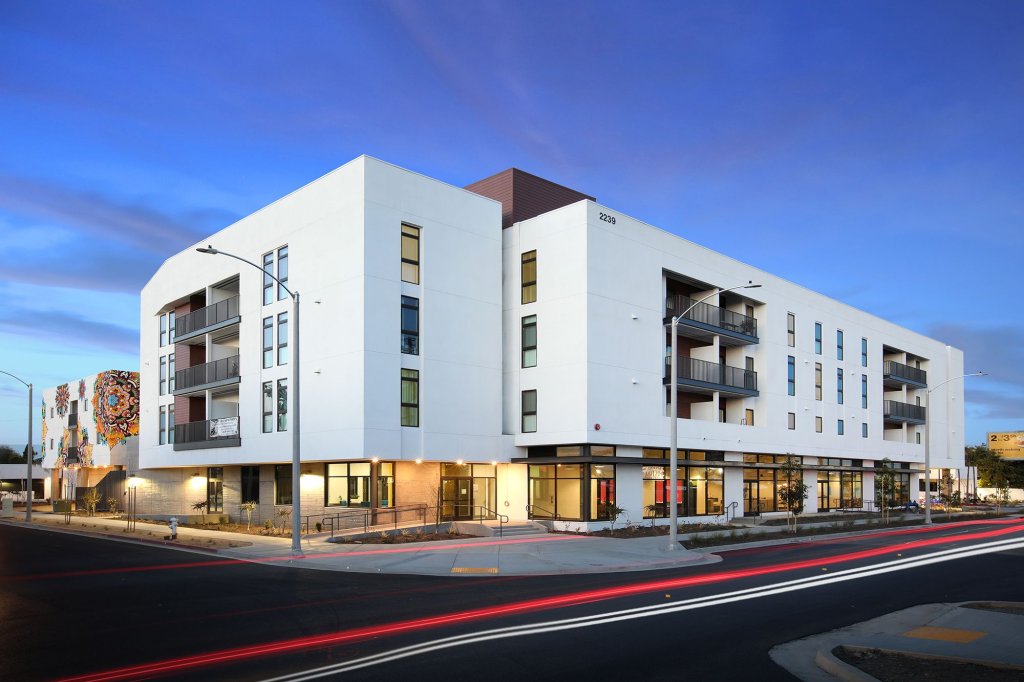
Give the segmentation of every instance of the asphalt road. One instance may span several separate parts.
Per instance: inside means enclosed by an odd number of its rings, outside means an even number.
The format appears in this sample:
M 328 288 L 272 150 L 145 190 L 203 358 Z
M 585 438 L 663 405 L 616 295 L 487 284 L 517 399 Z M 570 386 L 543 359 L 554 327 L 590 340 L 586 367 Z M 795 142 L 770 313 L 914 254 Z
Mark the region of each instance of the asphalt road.
M 820 582 L 840 572 L 987 541 L 973 535 L 1008 526 L 991 524 L 863 536 L 726 552 L 721 563 L 668 571 L 522 578 L 461 578 L 354 574 L 224 561 L 217 557 L 0 524 L 0 678 L 4 680 L 51 680 L 98 673 L 88 679 L 130 679 L 259 680 L 380 655 L 384 659 L 366 667 L 324 671 L 347 680 L 413 679 L 436 680 L 652 679 L 731 680 L 754 675 L 758 680 L 793 679 L 767 656 L 774 645 L 923 603 L 972 600 L 1024 601 L 1024 550 L 1013 550 L 835 582 Z M 593 619 L 576 627 L 538 632 L 528 626 L 572 618 Z M 763 589 L 797 579 L 816 581 L 811 588 L 764 594 Z M 756 591 L 719 604 L 715 596 L 740 590 Z M 413 656 L 393 658 L 404 647 L 422 647 Z M 607 617 L 601 615 L 640 607 L 650 611 Z M 521 626 L 519 633 L 491 631 Z

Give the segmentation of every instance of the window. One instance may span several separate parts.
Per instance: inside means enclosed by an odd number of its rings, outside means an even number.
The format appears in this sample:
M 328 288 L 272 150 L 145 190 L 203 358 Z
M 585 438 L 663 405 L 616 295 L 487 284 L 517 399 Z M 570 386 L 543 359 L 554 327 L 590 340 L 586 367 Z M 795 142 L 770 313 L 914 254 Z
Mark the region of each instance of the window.
M 743 461 L 754 465 L 743 468 L 743 483 L 745 492 L 743 513 L 748 514 L 761 512 L 782 511 L 786 510 L 784 503 L 779 499 L 778 492 L 779 487 L 788 483 L 784 472 L 775 468 L 770 468 L 763 465 L 782 464 L 786 461 L 787 456 L 762 455 L 744 454 Z M 802 457 L 791 456 L 794 460 L 802 465 Z
M 273 287 L 274 285 L 273 274 L 274 262 L 274 253 L 270 252 L 263 255 L 263 267 L 264 271 L 263 282 L 263 304 L 268 305 L 274 301 Z
M 275 505 L 288 505 L 292 504 L 292 464 L 286 464 L 282 465 L 275 465 L 274 469 L 275 475 L 275 497 L 274 501 Z
M 921 444 L 921 435 L 920 431 L 915 433 L 915 438 L 916 444 Z M 52 440 L 51 442 L 51 448 L 52 446 Z
M 868 367 L 868 340 L 865 338 L 861 338 L 861 363 L 863 367 Z
M 844 430 L 844 421 L 843 419 L 839 419 L 838 421 L 837 419 L 837 434 L 840 435 L 844 435 L 845 431 Z
M 160 346 L 163 347 L 167 345 L 168 330 L 167 327 L 167 319 L 166 315 L 161 314 L 159 318 L 159 330 Z
M 840 367 L 837 371 L 836 379 L 837 393 L 837 404 L 844 405 L 844 378 L 843 371 Z
M 159 394 L 162 396 L 167 394 L 167 356 L 161 356 L 159 362 Z
M 818 434 L 823 432 L 823 422 L 822 417 L 816 415 L 815 420 L 815 430 Z
M 795 360 L 794 356 L 788 356 L 788 395 L 795 396 Z
M 821 355 L 822 351 L 822 324 L 819 322 L 815 322 L 814 329 L 814 340 L 815 354 Z
M 744 421 L 745 425 L 750 426 L 754 425 L 754 409 L 745 409 L 745 417 Z
M 287 398 L 287 379 L 279 379 L 277 382 L 277 431 L 287 431 L 287 426 L 288 401 Z
M 288 283 L 288 247 L 284 246 L 278 249 L 278 262 L 277 266 L 278 270 L 278 279 L 280 283 L 278 286 L 278 300 L 282 300 L 288 296 L 287 290 L 284 288 Z
M 822 363 L 815 363 L 815 400 L 822 401 Z
M 273 317 L 267 317 L 263 319 L 263 368 L 269 368 L 273 366 Z
M 288 312 L 278 314 L 278 340 L 277 365 L 286 365 L 288 362 Z
M 175 353 L 168 354 L 168 376 L 169 392 L 173 393 L 175 389 Z
M 862 398 L 861 402 L 863 410 L 868 408 L 868 380 L 867 375 L 862 375 L 861 388 Z
M 522 432 L 525 433 L 537 432 L 537 390 L 527 390 L 522 392 L 522 397 L 521 401 L 522 407 Z
M 861 427 L 862 425 L 862 437 L 864 438 L 868 438 L 868 423 L 866 422 L 862 422 Z
M 402 223 L 401 230 L 401 277 L 402 281 L 414 284 L 419 284 L 420 276 L 420 228 L 408 225 Z
M 167 443 L 167 421 L 166 406 L 159 406 L 159 445 L 163 445 Z
M 536 262 L 537 252 L 534 250 L 522 254 L 521 273 L 521 285 L 522 289 L 521 300 L 522 305 L 537 301 L 537 266 Z
M 418 355 L 419 315 L 419 299 L 413 297 L 401 296 L 401 352 L 405 354 Z
M 719 467 L 701 466 L 678 466 L 677 471 L 677 486 L 675 500 L 678 516 L 710 515 L 721 513 L 723 502 L 723 469 Z M 670 515 L 672 498 L 670 491 L 670 469 L 662 465 L 644 465 L 642 469 L 642 499 L 645 518 L 662 518 Z M 680 451 L 680 459 L 688 460 L 703 459 L 703 457 L 693 456 L 685 451 Z
M 419 427 L 419 415 L 418 411 L 419 403 L 418 370 L 401 369 L 401 426 L 415 427 Z
M 371 507 L 371 462 L 341 463 L 326 463 L 325 468 L 325 506 L 338 506 Z
M 522 318 L 522 368 L 533 367 L 537 365 L 537 315 L 531 315 Z
M 820 511 L 839 509 L 858 509 L 863 507 L 862 489 L 863 484 L 861 471 L 850 471 L 819 469 L 817 474 L 818 496 L 818 507 Z M 828 459 L 823 462 L 827 465 L 836 466 L 850 466 L 851 460 Z
M 207 512 L 214 513 L 218 513 L 223 512 L 223 467 L 208 467 L 207 478 Z
M 796 414 L 792 412 L 788 412 L 788 430 L 795 430 L 796 426 Z
M 836 340 L 837 348 L 837 360 L 844 360 L 844 334 L 842 330 L 837 330 L 837 342 Z
M 240 495 L 242 503 L 249 502 L 254 502 L 258 503 L 260 498 L 259 491 L 259 466 L 241 466 L 241 478 Z
M 173 444 L 175 441 L 174 426 L 175 428 L 175 406 L 172 402 L 167 408 L 168 419 L 167 420 L 167 432 L 168 436 L 167 440 L 168 444 Z
M 795 315 L 792 313 L 787 313 L 787 342 L 789 347 L 795 347 Z
M 168 314 L 168 325 L 169 343 L 174 345 L 175 337 L 175 333 L 176 315 L 174 311 L 170 311 Z
M 263 403 L 262 411 L 263 415 L 262 430 L 263 433 L 271 433 L 274 429 L 274 410 L 273 387 L 273 382 L 268 381 L 263 383 L 262 387 L 263 393 Z

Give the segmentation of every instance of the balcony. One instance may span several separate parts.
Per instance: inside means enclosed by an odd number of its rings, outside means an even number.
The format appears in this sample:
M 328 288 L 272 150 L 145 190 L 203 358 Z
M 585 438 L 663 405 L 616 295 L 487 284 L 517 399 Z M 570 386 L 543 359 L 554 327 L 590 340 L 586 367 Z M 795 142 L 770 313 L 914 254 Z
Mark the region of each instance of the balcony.
M 883 418 L 886 423 L 895 424 L 925 424 L 925 407 L 891 400 L 883 400 Z
M 726 396 L 737 397 L 755 397 L 759 395 L 757 387 L 757 372 L 692 358 L 679 358 L 677 384 L 680 389 L 698 393 L 710 394 L 716 391 Z M 670 383 L 667 375 L 663 383 Z
M 927 388 L 927 372 L 918 368 L 894 361 L 884 361 L 883 366 L 883 382 L 886 387 L 891 388 L 898 388 L 903 385 L 907 385 L 917 388 Z
M 68 413 L 68 426 L 71 430 L 78 427 L 78 414 L 74 412 Z
M 240 418 L 236 416 L 178 424 L 174 425 L 174 438 L 173 451 L 240 446 Z
M 239 383 L 239 355 L 230 357 L 198 365 L 175 372 L 175 388 L 173 395 L 185 395 Z
M 240 321 L 239 304 L 239 297 L 235 296 L 189 313 L 176 319 L 175 324 L 175 343 L 202 343 L 206 334 L 236 326 Z
M 694 306 L 679 321 L 677 327 L 679 335 L 709 342 L 718 334 L 721 346 L 731 347 L 758 343 L 757 322 L 755 318 L 706 303 L 697 303 L 686 295 L 677 294 L 667 297 L 665 324 L 670 324 L 671 318 Z

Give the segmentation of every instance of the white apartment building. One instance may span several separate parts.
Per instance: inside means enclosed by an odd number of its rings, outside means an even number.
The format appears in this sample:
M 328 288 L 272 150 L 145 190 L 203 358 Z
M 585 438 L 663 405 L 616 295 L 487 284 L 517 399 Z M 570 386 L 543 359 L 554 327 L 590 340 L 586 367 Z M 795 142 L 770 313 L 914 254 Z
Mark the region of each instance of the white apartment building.
M 603 527 L 615 506 L 631 521 L 664 522 L 669 515 L 667 354 L 670 319 L 703 298 L 678 323 L 678 411 L 679 485 L 674 496 L 681 517 L 704 521 L 778 512 L 779 465 L 786 456 L 799 457 L 811 491 L 805 511 L 872 507 L 875 468 L 886 457 L 895 464 L 901 497 L 916 498 L 924 459 L 926 390 L 963 373 L 962 352 L 631 218 L 580 193 L 512 168 L 462 189 L 362 156 L 167 260 L 141 292 L 141 419 L 138 498 L 141 513 L 182 513 L 204 499 L 212 511 L 237 516 L 241 502 L 256 501 L 263 519 L 291 506 L 290 351 L 294 344 L 293 301 L 269 276 L 231 257 L 196 253 L 207 245 L 257 264 L 301 294 L 301 513 L 326 514 L 352 506 L 376 510 L 439 502 L 446 518 L 508 517 L 543 519 L 563 528 Z M 963 382 L 952 381 L 933 393 L 929 412 L 932 467 L 955 467 L 963 458 Z M 761 288 L 715 293 L 752 280 Z

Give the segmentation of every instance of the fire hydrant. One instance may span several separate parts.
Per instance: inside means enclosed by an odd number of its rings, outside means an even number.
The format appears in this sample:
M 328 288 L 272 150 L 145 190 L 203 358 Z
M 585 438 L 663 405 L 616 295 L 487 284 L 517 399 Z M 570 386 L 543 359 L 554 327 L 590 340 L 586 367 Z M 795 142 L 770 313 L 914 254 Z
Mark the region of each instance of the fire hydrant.
M 165 539 L 172 540 L 177 540 L 177 527 L 178 521 L 176 517 L 171 517 L 169 521 L 169 527 L 170 535 Z

